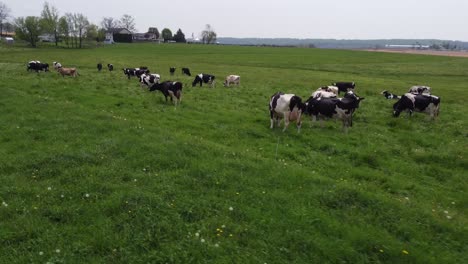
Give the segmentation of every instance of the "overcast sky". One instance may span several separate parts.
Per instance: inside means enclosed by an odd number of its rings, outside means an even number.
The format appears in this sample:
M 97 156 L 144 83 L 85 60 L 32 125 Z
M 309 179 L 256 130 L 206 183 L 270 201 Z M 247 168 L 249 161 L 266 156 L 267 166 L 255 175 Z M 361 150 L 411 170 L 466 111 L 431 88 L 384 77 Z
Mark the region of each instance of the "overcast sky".
M 138 32 L 146 32 L 149 27 L 157 27 L 161 32 L 163 28 L 168 28 L 174 33 L 180 28 L 187 38 L 193 34 L 197 37 L 207 24 L 210 24 L 219 37 L 298 38 L 370 39 L 386 39 L 393 38 L 416 39 L 429 38 L 468 41 L 468 0 L 325 0 L 321 1 L 311 0 L 291 0 L 287 1 L 269 0 L 235 0 L 231 1 L 215 0 L 107 0 L 48 0 L 49 4 L 55 6 L 62 16 L 65 12 L 82 13 L 93 23 L 99 25 L 103 17 L 119 18 L 124 14 L 134 16 Z M 38 0 L 0 0 L 11 9 L 11 15 L 15 17 L 26 16 L 40 16 L 44 1 Z

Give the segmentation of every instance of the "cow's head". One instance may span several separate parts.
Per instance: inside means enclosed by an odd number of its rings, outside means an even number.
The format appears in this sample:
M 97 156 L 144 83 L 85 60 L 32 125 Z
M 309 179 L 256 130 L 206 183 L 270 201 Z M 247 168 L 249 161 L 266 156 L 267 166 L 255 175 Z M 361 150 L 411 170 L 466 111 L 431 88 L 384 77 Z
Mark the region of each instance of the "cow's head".
M 194 87 L 198 84 L 196 83 L 201 83 L 202 81 L 201 77 L 198 75 L 197 75 L 192 83 L 192 87 Z

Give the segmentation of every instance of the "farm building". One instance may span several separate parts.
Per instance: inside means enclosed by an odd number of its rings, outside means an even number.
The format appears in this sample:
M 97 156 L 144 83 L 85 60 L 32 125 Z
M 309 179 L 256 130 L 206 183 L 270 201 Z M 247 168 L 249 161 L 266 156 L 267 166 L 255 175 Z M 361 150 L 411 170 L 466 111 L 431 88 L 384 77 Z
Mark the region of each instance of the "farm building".
M 109 29 L 105 32 L 106 34 L 105 38 L 104 43 L 111 44 L 115 43 L 116 42 L 124 42 L 131 43 L 133 39 L 133 33 L 127 29 L 125 28 L 112 28 L 110 29 Z

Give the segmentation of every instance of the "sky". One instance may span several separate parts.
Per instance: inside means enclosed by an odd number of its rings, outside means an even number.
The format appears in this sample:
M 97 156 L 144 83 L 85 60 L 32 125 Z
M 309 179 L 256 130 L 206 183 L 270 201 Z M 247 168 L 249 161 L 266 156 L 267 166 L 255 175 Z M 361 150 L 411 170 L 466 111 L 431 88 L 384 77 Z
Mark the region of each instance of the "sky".
M 49 4 L 56 7 L 61 15 L 67 13 L 81 13 L 87 17 L 90 22 L 99 25 L 104 17 L 112 17 L 118 19 L 127 13 L 135 18 L 137 32 L 146 32 L 149 27 L 157 27 L 160 32 L 165 28 L 169 28 L 174 34 L 180 28 L 187 38 L 193 35 L 197 38 L 208 23 L 220 37 L 289 38 L 373 39 L 436 39 L 468 41 L 468 0 L 322 0 L 290 0 L 286 1 L 264 0 L 237 0 L 233 1 L 215 0 L 141 0 L 134 1 L 124 0 L 80 0 L 76 1 L 62 0 L 47 0 Z M 0 0 L 10 8 L 12 17 L 40 16 L 45 1 L 37 0 Z

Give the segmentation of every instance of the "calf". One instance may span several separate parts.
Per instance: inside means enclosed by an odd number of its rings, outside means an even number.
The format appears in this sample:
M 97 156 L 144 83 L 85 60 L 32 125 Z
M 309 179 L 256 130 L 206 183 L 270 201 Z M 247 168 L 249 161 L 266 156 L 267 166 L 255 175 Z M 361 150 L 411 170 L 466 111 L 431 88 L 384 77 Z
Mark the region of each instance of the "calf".
M 202 73 L 198 75 L 197 75 L 194 80 L 192 84 L 192 87 L 194 87 L 199 83 L 200 88 L 202 85 L 202 83 L 206 83 L 211 85 L 209 86 L 212 88 L 214 87 L 215 77 L 214 75 L 206 74 Z
M 224 84 L 222 84 L 226 87 L 229 87 L 230 85 L 231 84 L 240 85 L 240 76 L 236 75 L 228 75 L 225 79 Z
M 338 94 L 339 92 L 343 92 L 345 93 L 349 91 L 347 90 L 354 90 L 355 86 L 355 83 L 353 82 L 334 82 L 336 83 L 332 83 L 332 85 L 338 87 Z
M 393 117 L 398 117 L 402 111 L 408 111 L 410 117 L 412 115 L 413 111 L 426 113 L 430 115 L 431 119 L 433 120 L 439 115 L 440 101 L 440 97 L 435 96 L 427 94 L 417 94 L 407 93 L 400 98 L 393 106 L 394 111 L 393 112 Z
M 113 71 L 114 67 L 113 64 L 107 64 L 108 69 L 109 71 Z
M 103 63 L 98 63 L 97 66 L 98 71 L 101 71 L 103 67 L 102 64 Z
M 158 74 L 143 74 L 139 77 L 140 83 L 140 84 L 143 88 L 146 84 L 147 87 L 152 87 L 154 84 L 159 83 L 160 79 L 160 75 Z
M 401 97 L 389 92 L 386 90 L 382 91 L 381 94 L 383 94 L 386 99 L 400 99 Z
M 175 105 L 180 104 L 181 100 L 182 92 L 182 83 L 180 82 L 166 81 L 161 83 L 157 83 L 151 86 L 149 90 L 152 91 L 158 90 L 162 92 L 165 97 L 167 103 L 167 98 L 170 97 L 172 102 L 173 101 Z
M 186 75 L 191 76 L 191 74 L 189 68 L 182 68 L 182 74 Z
M 343 98 L 316 98 L 310 97 L 306 102 L 306 108 L 305 113 L 311 115 L 313 121 L 320 117 L 341 119 L 343 123 L 343 128 L 346 133 L 349 127 L 352 126 L 352 118 L 355 111 L 359 106 L 360 101 L 364 100 L 364 98 L 361 98 L 355 94 L 351 91 L 348 91 Z
M 334 86 L 324 86 L 319 88 L 314 92 L 313 92 L 311 96 L 314 98 L 332 98 L 337 96 L 338 92 L 338 87 Z
M 414 86 L 410 87 L 409 92 L 409 93 L 414 94 L 430 94 L 430 92 L 431 88 L 427 86 L 421 86 L 417 85 L 419 86 Z
M 77 68 L 67 68 L 62 67 L 58 68 L 58 72 L 62 75 L 63 78 L 66 75 L 73 76 L 71 77 L 76 77 L 78 74 L 77 70 L 75 69 Z
M 170 67 L 170 75 L 173 76 L 175 72 L 176 68 L 174 67 Z
M 275 124 L 279 127 L 281 119 L 284 119 L 284 124 L 283 133 L 289 125 L 290 121 L 296 121 L 298 132 L 300 132 L 301 124 L 301 116 L 305 108 L 305 104 L 302 103 L 302 99 L 294 94 L 285 94 L 281 92 L 278 92 L 271 96 L 269 104 L 270 120 L 270 128 L 273 129 Z
M 41 71 L 45 71 L 45 72 L 49 71 L 49 64 L 45 63 L 41 63 L 40 61 L 29 61 L 27 67 L 27 71 L 33 71 L 33 70 L 37 72 Z

